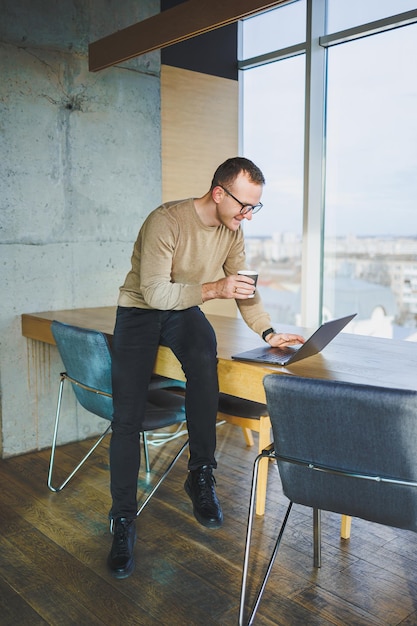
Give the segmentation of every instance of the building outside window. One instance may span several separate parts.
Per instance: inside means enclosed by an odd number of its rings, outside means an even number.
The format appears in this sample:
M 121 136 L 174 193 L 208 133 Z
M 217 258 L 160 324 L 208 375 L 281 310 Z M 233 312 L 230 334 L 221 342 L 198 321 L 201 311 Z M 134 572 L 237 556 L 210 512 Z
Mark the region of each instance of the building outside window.
M 338 0 L 296 0 L 241 23 L 239 56 L 241 95 L 241 152 L 258 163 L 268 179 L 263 196 L 264 207 L 245 228 L 249 265 L 259 270 L 261 295 L 276 322 L 307 325 L 317 311 L 317 322 L 355 312 L 359 314 L 346 330 L 357 333 L 417 341 L 417 214 L 415 208 L 417 193 L 417 77 L 414 67 L 417 50 L 417 3 L 406 0 L 357 0 L 348 3 Z M 318 297 L 310 289 L 312 277 Z M 317 55 L 323 57 L 323 63 L 317 63 Z

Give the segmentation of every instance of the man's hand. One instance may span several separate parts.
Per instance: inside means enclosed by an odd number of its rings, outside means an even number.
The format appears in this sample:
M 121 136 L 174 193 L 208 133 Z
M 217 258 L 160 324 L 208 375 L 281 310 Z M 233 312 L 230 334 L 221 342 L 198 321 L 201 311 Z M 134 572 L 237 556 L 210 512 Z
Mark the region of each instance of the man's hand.
M 254 294 L 254 282 L 252 278 L 244 275 L 232 275 L 211 283 L 206 283 L 202 285 L 202 296 L 203 302 L 213 299 L 247 299 Z
M 288 333 L 271 333 L 265 337 L 265 339 L 271 347 L 280 347 L 278 348 L 286 347 L 298 344 L 303 344 L 306 340 L 300 335 Z

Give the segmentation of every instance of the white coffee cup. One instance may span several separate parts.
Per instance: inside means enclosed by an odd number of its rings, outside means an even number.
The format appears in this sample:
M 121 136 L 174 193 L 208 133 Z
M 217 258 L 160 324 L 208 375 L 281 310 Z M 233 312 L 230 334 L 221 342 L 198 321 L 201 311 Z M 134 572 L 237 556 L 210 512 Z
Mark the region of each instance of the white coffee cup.
M 253 286 L 255 290 L 255 288 L 257 283 L 258 276 L 258 272 L 253 270 L 241 270 L 237 271 L 238 275 L 243 275 L 251 278 L 255 281 Z M 254 292 L 253 294 L 248 296 L 248 298 L 253 298 L 255 294 Z

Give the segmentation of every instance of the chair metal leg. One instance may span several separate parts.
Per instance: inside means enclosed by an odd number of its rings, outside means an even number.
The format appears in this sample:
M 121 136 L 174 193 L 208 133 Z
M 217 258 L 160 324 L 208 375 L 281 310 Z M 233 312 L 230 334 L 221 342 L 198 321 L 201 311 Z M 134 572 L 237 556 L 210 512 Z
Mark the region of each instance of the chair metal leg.
M 256 499 L 256 488 L 258 477 L 259 462 L 266 457 L 274 458 L 270 451 L 264 450 L 263 453 L 259 454 L 255 460 L 254 465 L 252 479 L 250 501 L 243 567 L 240 604 L 239 611 L 239 626 L 246 624 L 248 626 L 252 625 L 256 613 L 278 552 L 283 535 L 293 503 L 291 501 L 288 507 L 275 544 L 268 566 L 249 616 L 248 621 L 244 622 L 245 602 L 251 540 Z
M 314 508 L 313 511 L 313 532 L 314 554 L 314 566 L 320 569 L 321 565 L 321 510 Z
M 137 518 L 139 516 L 147 505 L 158 489 L 170 472 L 188 445 L 189 441 L 187 440 L 181 447 L 171 462 L 157 482 L 143 502 L 140 506 L 136 514 Z
M 54 492 L 58 492 L 62 490 L 91 455 L 107 434 L 111 427 L 111 422 L 108 426 L 84 457 L 62 483 L 60 486 L 56 487 L 52 486 L 54 464 L 57 439 L 60 414 L 65 377 L 61 375 L 56 414 L 54 431 L 50 459 L 47 484 L 49 489 Z
M 146 473 L 150 474 L 150 469 L 149 452 L 147 434 L 144 430 L 142 433 L 143 446 L 144 450 L 144 455 L 145 463 Z

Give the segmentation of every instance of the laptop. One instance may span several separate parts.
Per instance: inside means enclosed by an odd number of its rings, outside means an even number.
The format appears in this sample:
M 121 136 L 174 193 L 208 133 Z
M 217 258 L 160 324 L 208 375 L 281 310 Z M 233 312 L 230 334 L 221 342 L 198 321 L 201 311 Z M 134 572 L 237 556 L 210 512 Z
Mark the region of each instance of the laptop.
M 322 351 L 324 347 L 334 339 L 340 332 L 357 314 L 357 313 L 323 323 L 305 342 L 299 346 L 295 346 L 280 348 L 273 348 L 269 346 L 264 346 L 240 353 L 232 356 L 232 359 L 251 362 L 285 366 L 318 353 Z

